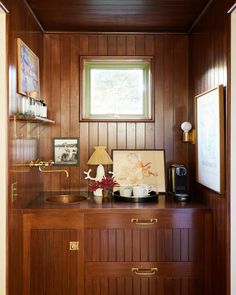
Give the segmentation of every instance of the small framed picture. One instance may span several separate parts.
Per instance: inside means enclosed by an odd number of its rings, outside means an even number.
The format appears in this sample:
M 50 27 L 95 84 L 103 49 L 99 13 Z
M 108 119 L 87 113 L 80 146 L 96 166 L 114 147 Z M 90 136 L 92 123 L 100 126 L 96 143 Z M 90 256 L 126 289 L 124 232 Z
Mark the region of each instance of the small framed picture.
M 112 150 L 113 166 L 113 171 L 115 174 L 115 178 L 118 183 L 122 186 L 133 186 L 139 184 L 146 184 L 150 186 L 152 190 L 157 192 L 162 193 L 166 192 L 165 162 L 165 154 L 164 150 Z
M 52 154 L 53 152 L 53 157 L 54 165 L 58 165 L 63 166 L 61 165 L 68 166 L 78 166 L 79 164 L 79 138 L 53 138 L 53 142 L 52 147 L 53 149 Z

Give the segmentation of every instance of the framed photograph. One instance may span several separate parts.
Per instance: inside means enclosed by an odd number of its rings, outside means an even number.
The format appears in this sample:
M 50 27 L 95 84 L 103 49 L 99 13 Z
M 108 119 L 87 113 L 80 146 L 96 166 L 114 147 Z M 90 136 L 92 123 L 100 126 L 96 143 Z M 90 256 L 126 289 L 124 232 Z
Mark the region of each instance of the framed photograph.
M 115 172 L 115 178 L 118 183 L 122 186 L 141 184 L 146 184 L 150 185 L 152 190 L 157 192 L 162 193 L 166 192 L 165 162 L 165 154 L 164 150 L 112 150 L 113 166 L 113 172 Z
M 53 165 L 58 165 L 63 166 L 61 165 L 68 166 L 78 166 L 79 164 L 79 138 L 53 138 L 53 160 L 55 164 Z
M 40 87 L 39 64 L 39 59 L 27 45 L 19 38 L 17 38 L 18 63 L 18 93 L 25 95 L 29 95 L 35 98 L 39 98 L 40 96 Z
M 223 193 L 225 189 L 225 157 L 224 120 L 224 94 L 223 85 L 220 86 L 195 97 L 196 134 L 196 180 L 201 184 L 219 193 Z

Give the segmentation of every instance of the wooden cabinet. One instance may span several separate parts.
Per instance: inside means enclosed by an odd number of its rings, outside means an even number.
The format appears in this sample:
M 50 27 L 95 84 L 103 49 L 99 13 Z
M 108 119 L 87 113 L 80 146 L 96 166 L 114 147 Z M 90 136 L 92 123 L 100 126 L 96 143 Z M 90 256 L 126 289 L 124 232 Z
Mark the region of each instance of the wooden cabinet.
M 123 210 L 82 210 L 74 211 L 60 209 L 37 213 L 24 214 L 24 295 L 49 295 L 54 294 L 69 295 L 163 295 L 177 295 L 211 294 L 211 216 L 209 210 Z M 69 250 L 70 241 L 79 243 L 79 250 Z
M 23 295 L 52 295 L 56 294 L 65 295 L 79 295 L 83 294 L 84 271 L 83 264 L 83 218 L 81 215 L 77 216 L 72 216 L 61 213 L 29 214 L 24 214 L 24 274 Z
M 201 269 L 194 267 L 178 263 L 173 264 L 173 263 L 162 262 L 156 263 L 134 263 L 108 263 L 86 263 L 85 282 L 85 295 L 102 295 L 106 294 L 112 295 L 116 295 L 120 294 L 125 295 L 182 295 L 190 295 L 205 294 L 204 289 L 203 274 L 200 274 Z M 135 266 L 136 272 L 133 271 Z
M 162 210 L 145 213 L 99 214 L 85 214 L 85 219 L 84 223 L 85 229 L 85 295 L 100 295 L 107 294 L 111 295 L 120 294 L 125 295 L 178 294 L 182 295 L 205 294 L 210 294 L 210 245 L 211 241 L 210 234 L 210 220 L 208 216 L 202 212 L 192 213 L 178 213 L 174 211 L 160 211 Z

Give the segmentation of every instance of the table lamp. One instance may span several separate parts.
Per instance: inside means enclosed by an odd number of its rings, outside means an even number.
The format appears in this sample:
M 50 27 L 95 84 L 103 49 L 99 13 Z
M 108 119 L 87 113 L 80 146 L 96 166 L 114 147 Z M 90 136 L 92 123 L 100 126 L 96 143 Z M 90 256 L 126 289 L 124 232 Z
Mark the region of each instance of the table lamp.
M 94 178 L 90 177 L 91 168 L 88 172 L 83 172 L 88 175 L 87 176 L 85 179 L 89 179 L 97 181 L 103 180 L 102 179 L 105 175 L 105 171 L 103 165 L 108 165 L 113 163 L 112 160 L 106 150 L 106 146 L 94 146 L 95 150 L 89 159 L 87 163 L 89 165 L 98 165 L 97 170 L 96 177 Z

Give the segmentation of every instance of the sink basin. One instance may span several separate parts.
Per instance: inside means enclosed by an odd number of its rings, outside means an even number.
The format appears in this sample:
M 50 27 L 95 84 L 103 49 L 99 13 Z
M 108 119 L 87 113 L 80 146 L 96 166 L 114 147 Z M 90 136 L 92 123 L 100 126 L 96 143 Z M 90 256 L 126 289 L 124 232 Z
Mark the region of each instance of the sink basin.
M 61 195 L 56 195 L 50 196 L 46 198 L 46 202 L 50 203 L 67 204 L 71 204 L 80 202 L 86 200 L 87 198 L 83 196 L 77 195 L 67 195 L 59 194 Z

